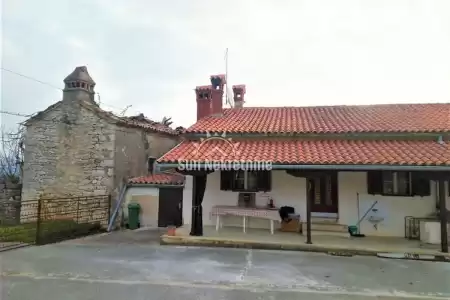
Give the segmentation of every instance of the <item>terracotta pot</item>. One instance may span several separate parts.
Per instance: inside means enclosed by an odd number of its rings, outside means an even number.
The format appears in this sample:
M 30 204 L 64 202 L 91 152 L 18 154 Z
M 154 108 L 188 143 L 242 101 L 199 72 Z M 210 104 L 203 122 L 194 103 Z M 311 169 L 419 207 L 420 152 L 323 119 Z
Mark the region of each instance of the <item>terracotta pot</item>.
M 176 234 L 176 227 L 174 226 L 169 226 L 167 230 L 167 235 L 170 236 L 175 236 Z

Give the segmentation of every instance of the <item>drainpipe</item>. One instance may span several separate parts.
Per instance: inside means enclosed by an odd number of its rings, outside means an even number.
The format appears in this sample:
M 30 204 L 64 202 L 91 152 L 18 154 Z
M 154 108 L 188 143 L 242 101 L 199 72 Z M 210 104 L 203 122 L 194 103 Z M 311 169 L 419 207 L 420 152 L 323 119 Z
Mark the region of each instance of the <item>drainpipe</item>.
M 116 202 L 116 206 L 114 211 L 109 221 L 108 227 L 107 230 L 109 232 L 111 231 L 116 218 L 119 211 L 122 205 L 123 200 L 125 195 L 126 189 L 127 191 L 128 185 L 126 184 L 125 183 L 122 187 L 118 200 Z

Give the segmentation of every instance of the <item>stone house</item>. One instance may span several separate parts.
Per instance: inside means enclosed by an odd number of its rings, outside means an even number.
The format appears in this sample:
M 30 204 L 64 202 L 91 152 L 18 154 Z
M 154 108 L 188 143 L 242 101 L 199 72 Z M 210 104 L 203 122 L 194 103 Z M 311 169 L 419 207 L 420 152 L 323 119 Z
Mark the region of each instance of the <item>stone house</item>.
M 102 195 L 110 194 L 114 197 L 125 180 L 132 177 L 146 175 L 148 171 L 147 162 L 150 157 L 158 158 L 177 144 L 179 140 L 179 132 L 163 124 L 147 119 L 143 114 L 132 117 L 121 117 L 101 109 L 94 100 L 95 92 L 95 83 L 89 74 L 85 66 L 77 68 L 64 79 L 63 99 L 40 112 L 25 122 L 26 129 L 24 145 L 24 156 L 22 200 L 45 198 Z

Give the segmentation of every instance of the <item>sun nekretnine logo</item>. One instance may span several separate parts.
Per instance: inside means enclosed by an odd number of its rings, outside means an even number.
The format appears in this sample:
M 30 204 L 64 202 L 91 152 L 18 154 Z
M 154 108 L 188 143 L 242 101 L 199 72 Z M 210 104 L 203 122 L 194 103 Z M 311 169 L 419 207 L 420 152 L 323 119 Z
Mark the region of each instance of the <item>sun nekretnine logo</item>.
M 201 138 L 199 142 L 194 143 L 194 160 L 185 160 L 179 161 L 178 165 L 179 170 L 198 170 L 202 169 L 215 170 L 271 170 L 272 166 L 271 162 L 263 161 L 254 162 L 250 161 L 241 160 L 239 147 L 240 143 L 232 140 L 232 138 L 227 138 L 226 132 L 212 134 L 207 131 L 206 138 Z
M 211 135 L 208 131 L 205 138 L 201 138 L 199 143 L 194 143 L 195 149 L 196 147 L 195 154 L 196 158 L 200 158 L 200 154 L 202 157 L 206 157 L 212 160 L 216 158 L 234 160 L 239 154 L 239 149 L 238 151 L 239 142 L 233 142 L 232 138 L 226 138 L 226 132 L 221 134 L 215 133 L 217 134 Z M 201 151 L 206 149 L 206 154 Z M 210 147 L 211 149 L 206 148 Z

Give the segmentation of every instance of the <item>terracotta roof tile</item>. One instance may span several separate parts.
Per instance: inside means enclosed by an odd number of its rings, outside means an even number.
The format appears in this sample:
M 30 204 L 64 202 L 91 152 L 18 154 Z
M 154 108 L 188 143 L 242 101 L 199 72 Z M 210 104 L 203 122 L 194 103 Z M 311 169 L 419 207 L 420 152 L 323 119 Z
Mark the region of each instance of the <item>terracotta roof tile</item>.
M 240 133 L 352 133 L 375 132 L 433 132 L 450 131 L 450 103 L 442 104 L 391 104 L 379 105 L 345 106 L 297 107 L 255 107 L 224 109 L 224 114 L 220 116 L 210 116 L 202 119 L 185 131 L 189 133 L 219 132 Z
M 280 164 L 373 164 L 396 165 L 450 165 L 450 142 L 440 144 L 436 141 L 399 140 L 253 140 L 235 141 L 232 145 L 222 140 L 211 140 L 199 147 L 199 143 L 194 141 L 186 141 L 171 150 L 158 160 L 159 163 L 177 163 L 184 160 L 201 162 L 206 161 L 268 161 Z
M 183 175 L 177 174 L 159 173 L 157 174 L 143 176 L 130 179 L 129 182 L 131 184 L 142 184 L 163 185 L 180 185 L 180 186 L 184 184 L 185 177 Z

